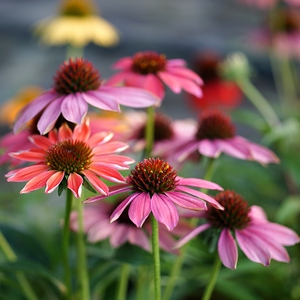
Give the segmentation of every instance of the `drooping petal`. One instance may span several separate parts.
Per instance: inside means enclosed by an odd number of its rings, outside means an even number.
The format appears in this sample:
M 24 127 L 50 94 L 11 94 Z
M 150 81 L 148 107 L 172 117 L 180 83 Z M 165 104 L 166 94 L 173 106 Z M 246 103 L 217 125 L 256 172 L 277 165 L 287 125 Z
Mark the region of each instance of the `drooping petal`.
M 208 223 L 206 224 L 204 224 L 197 227 L 184 236 L 179 239 L 176 243 L 174 247 L 175 248 L 179 248 L 186 244 L 188 242 L 196 236 L 202 232 L 206 230 L 212 226 Z
M 161 81 L 153 74 L 148 74 L 145 79 L 144 85 L 144 89 L 148 90 L 149 91 L 155 95 L 160 99 L 163 99 L 165 95 L 165 90 L 163 85 Z
M 61 102 L 63 101 L 64 97 L 64 96 L 56 99 L 51 102 L 45 109 L 43 113 L 39 119 L 37 126 L 38 130 L 42 136 L 48 133 L 54 126 L 58 118 L 61 113 Z
M 150 251 L 150 245 L 149 240 L 143 229 L 130 228 L 128 231 L 128 241 L 132 244 L 139 246 L 147 251 Z
M 73 194 L 76 198 L 80 198 L 81 196 L 82 189 L 83 177 L 76 173 L 71 173 L 68 178 L 67 183 L 67 187 L 71 190 Z
M 108 186 L 95 175 L 96 174 L 89 170 L 85 170 L 81 172 L 87 177 L 88 180 L 96 190 L 100 193 L 104 195 L 108 195 L 109 191 L 109 190 Z
M 223 190 L 223 188 L 217 184 L 207 180 L 195 178 L 187 178 L 177 177 L 179 180 L 179 185 L 183 185 L 192 186 L 199 188 L 217 190 Z
M 221 260 L 224 265 L 228 268 L 232 269 L 236 269 L 236 267 L 238 259 L 238 253 L 236 243 L 230 232 L 230 230 L 226 228 L 224 228 L 221 233 L 218 242 L 218 252 Z
M 92 164 L 89 168 L 89 170 L 102 177 L 110 181 L 115 182 L 121 183 L 125 183 L 125 178 L 117 171 L 111 168 L 101 166 L 101 165 Z M 86 170 L 82 173 L 86 174 L 88 170 Z
M 65 173 L 61 171 L 60 172 L 56 171 L 47 181 L 46 186 L 45 193 L 50 193 L 54 191 L 59 184 L 60 184 L 64 177 Z
M 177 205 L 187 209 L 196 210 L 206 210 L 207 208 L 205 202 L 204 202 L 199 199 L 189 195 L 174 191 L 169 191 L 171 192 L 166 192 L 166 196 Z
M 224 207 L 218 203 L 215 199 L 202 192 L 189 188 L 182 186 L 177 186 L 175 190 L 176 191 L 182 191 L 195 196 L 195 197 L 200 198 L 208 202 L 213 206 L 218 209 L 224 210 Z M 183 193 L 179 193 L 177 194 L 183 195 Z
M 204 156 L 216 158 L 221 154 L 222 150 L 215 141 L 215 140 L 204 139 L 200 141 L 199 140 L 198 149 L 199 153 L 203 155 Z
M 127 106 L 136 108 L 140 108 L 152 106 L 158 104 L 159 100 L 158 98 L 154 96 L 155 95 L 151 93 L 139 88 L 131 87 L 111 87 L 103 86 L 102 89 L 106 92 L 115 97 L 116 97 L 117 101 L 119 104 Z
M 136 193 L 129 196 L 123 201 L 118 206 L 113 212 L 110 218 L 110 222 L 113 222 L 119 218 L 122 213 L 126 208 L 139 194 L 140 193 Z
M 268 266 L 270 264 L 271 256 L 270 252 L 260 242 L 260 241 L 255 238 L 255 236 L 252 236 L 247 233 L 247 228 L 243 230 L 235 230 L 236 238 L 239 245 L 242 250 L 249 259 L 255 262 L 263 264 L 264 266 Z
M 47 181 L 56 171 L 52 170 L 50 171 L 46 171 L 42 173 L 28 181 L 24 188 L 20 191 L 21 194 L 26 193 L 28 193 L 36 190 L 40 188 L 45 186 Z
M 173 66 L 169 64 L 167 70 L 174 75 L 176 75 L 176 76 L 191 80 L 198 84 L 198 85 L 202 85 L 203 84 L 203 80 L 200 78 L 198 74 L 191 70 L 190 69 L 176 66 Z
M 102 87 L 101 90 L 93 91 L 89 91 L 82 95 L 86 102 L 93 106 L 98 108 L 101 109 L 106 110 L 119 112 L 120 108 L 115 96 L 111 95 L 108 93 L 102 91 Z
M 162 194 L 156 194 L 156 193 L 152 196 L 151 201 L 151 210 L 153 214 L 157 221 L 165 225 L 170 231 L 177 225 L 179 218 L 179 216 L 176 208 L 172 201 L 169 198 Z
M 81 124 L 88 110 L 88 105 L 84 98 L 82 97 L 82 93 L 77 92 L 77 93 L 67 95 L 63 101 L 61 105 L 61 111 L 65 119 L 73 123 L 80 124 Z
M 32 150 L 27 150 L 21 151 L 14 153 L 9 153 L 10 156 L 17 159 L 29 162 L 44 162 L 45 158 L 45 151 L 41 149 L 30 149 Z
M 246 144 L 242 144 L 242 143 L 236 141 L 235 138 L 232 138 L 223 140 L 219 139 L 216 139 L 215 142 L 218 146 L 221 151 L 233 157 L 240 159 L 247 160 L 251 159 L 251 155 L 249 150 Z
M 139 193 L 137 197 L 133 200 L 130 206 L 128 211 L 129 217 L 134 224 L 138 227 L 142 227 L 142 226 L 146 219 L 149 215 L 151 211 L 150 200 L 151 202 L 150 197 L 148 193 Z
M 51 90 L 49 90 L 44 93 L 36 98 L 22 109 L 19 114 L 14 125 L 14 131 L 15 133 L 19 131 L 26 123 L 32 119 L 40 112 L 50 103 L 59 96 L 56 93 Z
M 48 170 L 48 166 L 44 164 L 36 164 L 31 166 L 26 167 L 16 170 L 14 170 L 10 172 L 5 176 L 10 178 L 7 179 L 8 182 L 21 182 L 25 181 L 30 180 L 35 177 L 38 176 Z
M 115 248 L 120 246 L 126 242 L 128 238 L 128 227 L 124 225 L 120 224 L 117 226 L 115 226 L 114 230 L 111 235 L 110 240 L 111 246 Z
M 165 71 L 161 71 L 157 73 L 158 77 L 176 94 L 180 93 L 182 89 L 181 83 L 179 78 Z

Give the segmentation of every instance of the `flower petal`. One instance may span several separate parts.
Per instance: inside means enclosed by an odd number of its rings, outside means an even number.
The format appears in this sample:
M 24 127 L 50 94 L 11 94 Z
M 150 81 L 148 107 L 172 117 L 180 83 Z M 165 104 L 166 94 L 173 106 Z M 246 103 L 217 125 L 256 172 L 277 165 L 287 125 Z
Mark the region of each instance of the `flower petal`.
M 85 170 L 81 173 L 84 174 L 88 180 L 96 190 L 100 193 L 104 195 L 108 195 L 109 191 L 109 190 L 108 186 L 95 175 L 96 174 L 89 170 Z
M 115 96 L 111 95 L 108 93 L 102 91 L 103 87 L 102 86 L 101 90 L 91 91 L 89 91 L 82 95 L 86 102 L 93 106 L 98 108 L 101 109 L 106 110 L 119 112 L 120 108 Z
M 64 177 L 65 173 L 61 171 L 60 172 L 56 171 L 47 181 L 46 186 L 45 193 L 50 193 L 60 184 Z
M 192 186 L 199 188 L 217 190 L 222 190 L 224 189 L 217 184 L 207 180 L 195 178 L 188 178 L 176 177 L 179 178 L 179 185 L 183 185 Z
M 144 193 L 139 193 L 137 197 L 133 200 L 129 208 L 129 212 L 128 212 L 130 220 L 138 227 L 142 227 L 142 226 L 146 219 L 149 215 L 151 211 L 150 204 L 150 197 L 148 193 L 142 192 Z
M 67 120 L 73 123 L 80 124 L 81 124 L 88 110 L 88 105 L 84 98 L 82 97 L 82 93 L 77 92 L 77 93 L 67 95 L 64 99 L 61 105 L 61 111 L 66 120 Z
M 187 209 L 196 210 L 206 210 L 207 208 L 205 202 L 199 199 L 194 197 L 180 192 L 173 191 L 171 192 L 167 192 L 166 194 L 169 199 L 179 206 L 180 206 Z
M 76 173 L 71 173 L 68 178 L 67 183 L 67 187 L 71 190 L 73 194 L 76 198 L 80 198 L 81 196 L 82 189 L 83 177 Z
M 99 165 L 92 164 L 89 168 L 89 170 L 102 177 L 110 181 L 115 182 L 121 183 L 125 183 L 125 178 L 117 171 L 111 168 Z M 81 173 L 83 173 L 85 174 L 87 170 Z
M 163 223 L 170 231 L 177 225 L 179 218 L 179 216 L 176 208 L 174 204 L 169 198 L 162 194 L 156 194 L 156 193 L 152 196 L 151 201 L 151 212 L 152 210 L 154 216 L 158 222 Z
M 219 238 L 218 245 L 218 252 L 221 260 L 224 265 L 228 268 L 232 269 L 236 269 L 237 262 L 238 258 L 238 253 L 236 243 L 230 232 L 230 230 L 226 228 L 224 228 L 221 233 Z
M 21 151 L 14 153 L 9 153 L 10 156 L 17 159 L 29 162 L 44 162 L 45 158 L 45 151 L 41 149 L 30 149 L 32 150 L 27 150 Z
M 212 226 L 208 223 L 206 224 L 204 224 L 197 227 L 184 236 L 179 239 L 176 243 L 174 247 L 175 248 L 179 248 L 186 244 L 188 242 L 196 236 L 202 232 L 206 230 Z
M 44 136 L 39 135 L 35 134 L 37 135 L 32 135 L 27 138 L 35 145 L 40 148 L 44 150 L 48 150 L 48 148 L 52 145 L 52 141 L 48 138 Z
M 72 135 L 73 133 L 69 126 L 68 127 L 67 123 L 65 123 L 61 126 L 60 127 L 58 131 L 58 138 L 60 141 L 66 139 L 72 139 Z
M 31 166 L 26 167 L 16 170 L 14 170 L 10 172 L 5 176 L 10 178 L 7 179 L 8 182 L 21 182 L 33 179 L 34 177 L 38 176 L 48 170 L 48 166 L 44 164 L 36 164 Z

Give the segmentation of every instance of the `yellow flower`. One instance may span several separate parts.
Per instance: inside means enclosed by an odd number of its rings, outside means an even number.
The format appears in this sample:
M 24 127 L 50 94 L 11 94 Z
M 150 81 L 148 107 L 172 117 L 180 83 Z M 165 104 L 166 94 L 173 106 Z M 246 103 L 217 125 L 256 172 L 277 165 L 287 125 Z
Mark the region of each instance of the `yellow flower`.
M 93 42 L 98 45 L 103 46 L 112 46 L 118 43 L 119 37 L 117 30 L 113 25 L 96 14 L 96 10 L 91 2 L 87 0 L 84 1 L 80 0 L 62 0 L 58 16 L 47 18 L 42 20 L 36 25 L 34 33 L 40 36 L 41 42 L 47 45 L 57 45 L 69 44 L 74 47 L 83 47 L 90 42 Z
M 8 124 L 10 125 L 14 122 L 17 115 L 20 110 L 27 104 L 42 93 L 43 91 L 44 90 L 40 87 L 36 86 L 27 86 L 19 91 L 15 96 L 7 101 L 1 106 L 0 111 L 0 123 L 4 124 Z

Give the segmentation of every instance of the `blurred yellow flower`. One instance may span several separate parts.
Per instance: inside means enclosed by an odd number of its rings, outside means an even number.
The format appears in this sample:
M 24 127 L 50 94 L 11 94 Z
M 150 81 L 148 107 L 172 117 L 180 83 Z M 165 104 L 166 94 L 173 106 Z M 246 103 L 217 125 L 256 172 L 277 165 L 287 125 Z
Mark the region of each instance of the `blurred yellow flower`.
M 34 33 L 40 37 L 41 42 L 47 45 L 57 45 L 69 44 L 74 47 L 83 47 L 90 42 L 93 42 L 98 45 L 107 47 L 115 45 L 119 42 L 119 37 L 117 29 L 111 24 L 96 14 L 96 8 L 90 0 L 62 0 L 59 10 L 59 15 L 57 16 L 44 19 L 37 23 L 35 27 Z
M 44 90 L 40 87 L 36 86 L 27 86 L 22 89 L 12 98 L 7 101 L 3 104 L 1 105 L 0 110 L 0 123 L 5 124 L 11 125 L 14 122 L 17 115 L 20 110 L 27 104 L 42 93 L 43 91 Z

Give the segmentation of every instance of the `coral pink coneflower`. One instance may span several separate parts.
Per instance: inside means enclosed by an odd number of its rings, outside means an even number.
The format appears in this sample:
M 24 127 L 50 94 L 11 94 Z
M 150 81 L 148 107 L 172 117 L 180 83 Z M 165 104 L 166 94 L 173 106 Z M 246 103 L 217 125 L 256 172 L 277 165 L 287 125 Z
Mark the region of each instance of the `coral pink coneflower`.
M 223 209 L 223 207 L 211 197 L 200 191 L 190 188 L 189 186 L 200 188 L 222 190 L 220 186 L 214 183 L 205 180 L 193 178 L 183 178 L 179 177 L 174 169 L 166 162 L 158 158 L 149 158 L 137 164 L 128 177 L 125 184 L 120 185 L 110 188 L 109 196 L 125 192 L 131 193 L 115 210 L 111 216 L 111 221 L 117 220 L 126 208 L 130 205 L 128 212 L 129 218 L 137 227 L 141 227 L 151 212 L 152 212 L 157 221 L 165 225 L 170 231 L 178 224 L 179 216 L 175 204 L 184 208 L 194 210 L 201 210 L 206 209 L 206 204 L 203 200 L 207 201 L 218 209 Z M 88 198 L 84 203 L 90 203 L 104 199 L 102 195 Z
M 256 161 L 262 164 L 275 163 L 279 163 L 279 158 L 270 150 L 235 134 L 235 127 L 228 116 L 218 111 L 204 111 L 201 115 L 198 128 L 195 128 L 195 132 L 193 138 L 182 138 L 181 142 L 176 142 L 173 148 L 170 144 L 168 149 L 163 152 L 166 157 L 174 156 L 172 158 L 182 162 L 193 153 L 197 151 L 204 156 L 216 158 L 223 152 L 233 157 L 244 160 L 251 160 Z
M 115 182 L 125 182 L 124 177 L 116 170 L 125 169 L 129 169 L 128 164 L 134 162 L 131 158 L 115 154 L 127 148 L 126 144 L 119 142 L 109 142 L 113 134 L 102 132 L 90 136 L 90 127 L 87 120 L 84 124 L 76 125 L 73 132 L 65 122 L 58 131 L 55 129 L 50 132 L 48 137 L 37 135 L 30 136 L 30 140 L 37 147 L 32 149 L 10 154 L 15 158 L 28 162 L 33 162 L 33 165 L 11 171 L 6 174 L 8 182 L 23 182 L 28 181 L 20 193 L 28 193 L 46 186 L 45 193 L 50 193 L 59 186 L 59 193 L 65 188 L 70 189 L 75 197 L 81 197 L 82 184 L 86 184 L 101 194 L 108 194 L 108 186 L 99 178 L 103 178 Z
M 248 203 L 238 194 L 232 191 L 227 190 L 218 194 L 215 198 L 218 203 L 224 207 L 224 212 L 209 206 L 208 210 L 203 212 L 202 217 L 207 222 L 199 226 L 183 237 L 176 243 L 176 248 L 179 248 L 197 235 L 206 230 L 211 229 L 217 232 L 221 232 L 218 241 L 218 253 L 223 265 L 229 268 L 235 269 L 238 261 L 238 252 L 235 239 L 243 252 L 250 260 L 268 266 L 271 259 L 283 262 L 289 262 L 289 256 L 284 246 L 290 246 L 299 242 L 299 236 L 292 230 L 284 226 L 274 223 L 268 221 L 262 208 L 257 206 L 248 207 Z
M 84 231 L 87 235 L 87 238 L 89 242 L 93 243 L 104 240 L 108 238 L 112 247 L 115 248 L 119 247 L 127 242 L 140 247 L 147 251 L 151 251 L 150 241 L 151 229 L 150 222 L 143 228 L 137 228 L 133 222 L 129 219 L 128 214 L 123 213 L 115 222 L 110 223 L 110 216 L 115 209 L 121 202 L 118 198 L 117 204 L 103 201 L 92 204 L 86 205 L 84 207 L 83 220 L 84 218 Z M 187 234 L 192 228 L 186 223 L 181 220 L 171 233 L 167 230 L 165 226 L 161 226 L 159 232 L 159 242 L 162 249 L 168 252 L 178 253 L 178 250 L 173 249 L 175 243 L 174 234 L 180 235 Z M 74 211 L 71 213 L 70 222 L 70 228 L 75 231 L 78 231 L 78 213 Z
M 158 99 L 153 95 L 145 90 L 131 87 L 120 87 L 106 86 L 100 79 L 100 75 L 90 62 L 81 58 L 74 59 L 70 58 L 69 61 L 65 61 L 60 67 L 54 79 L 54 84 L 53 88 L 47 91 L 27 105 L 20 113 L 14 125 L 14 132 L 18 131 L 30 120 L 40 113 L 42 113 L 37 124 L 37 128 L 41 134 L 45 134 L 50 131 L 61 114 L 67 121 L 78 124 L 81 124 L 88 111 L 88 104 L 104 110 L 116 111 L 120 111 L 119 104 L 131 107 L 146 107 L 151 106 L 157 103 Z
M 184 60 L 180 59 L 173 59 L 167 60 L 165 55 L 151 51 L 137 52 L 133 57 L 125 57 L 121 59 L 114 64 L 114 69 L 120 69 L 121 71 L 113 76 L 108 80 L 108 84 L 117 84 L 122 83 L 126 86 L 140 87 L 149 91 L 158 96 L 159 99 L 163 99 L 165 94 L 165 89 L 163 83 L 167 85 L 174 93 L 180 93 L 182 89 L 189 93 L 199 97 L 203 94 L 200 87 L 203 83 L 201 78 L 193 71 L 185 67 L 186 64 Z

